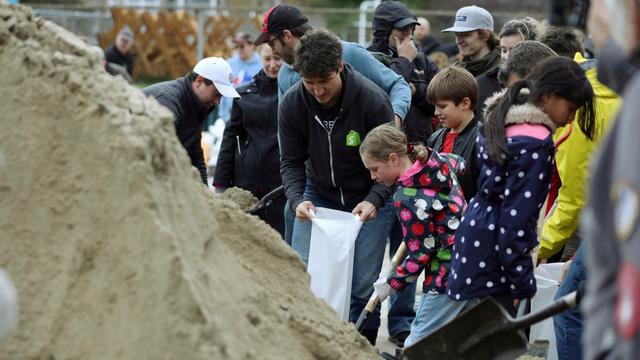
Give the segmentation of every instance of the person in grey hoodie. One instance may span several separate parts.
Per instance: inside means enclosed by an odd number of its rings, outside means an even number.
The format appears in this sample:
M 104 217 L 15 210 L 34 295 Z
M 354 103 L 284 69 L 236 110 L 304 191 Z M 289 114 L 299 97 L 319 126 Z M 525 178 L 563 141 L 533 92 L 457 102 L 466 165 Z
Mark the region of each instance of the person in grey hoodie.
M 640 3 L 634 0 L 620 1 L 593 0 L 589 14 L 589 29 L 595 35 L 596 53 L 600 52 L 602 43 L 610 37 L 624 48 L 634 71 L 625 85 L 622 95 L 624 101 L 609 135 L 603 142 L 592 166 L 589 199 L 582 216 L 588 273 L 586 294 L 582 306 L 585 323 L 583 338 L 583 352 L 585 359 L 637 359 L 640 352 L 640 230 L 640 172 L 636 166 L 640 151 L 638 144 L 640 101 L 634 101 L 640 99 L 640 74 L 637 70 L 640 59 L 640 23 L 636 22 L 640 15 Z M 629 71 L 628 67 L 617 71 Z

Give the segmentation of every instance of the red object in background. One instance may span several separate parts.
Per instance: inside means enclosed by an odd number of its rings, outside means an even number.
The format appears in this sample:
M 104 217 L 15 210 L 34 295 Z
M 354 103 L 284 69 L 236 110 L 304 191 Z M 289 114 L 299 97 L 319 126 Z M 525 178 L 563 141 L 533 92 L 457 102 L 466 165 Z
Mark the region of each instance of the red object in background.
M 636 265 L 626 260 L 622 265 L 619 270 L 617 282 L 617 296 L 615 308 L 615 318 L 614 318 L 616 330 L 623 340 L 628 340 L 636 336 L 640 327 L 640 271 Z

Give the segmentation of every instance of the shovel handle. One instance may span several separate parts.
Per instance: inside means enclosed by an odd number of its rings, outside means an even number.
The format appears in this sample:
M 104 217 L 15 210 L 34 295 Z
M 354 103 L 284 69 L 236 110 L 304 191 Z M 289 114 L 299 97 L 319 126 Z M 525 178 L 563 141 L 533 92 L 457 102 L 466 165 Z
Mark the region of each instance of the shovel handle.
M 576 290 L 560 298 L 548 306 L 536 312 L 531 313 L 522 317 L 514 319 L 512 325 L 512 329 L 522 329 L 562 312 L 568 309 L 576 306 L 578 296 Z
M 254 214 L 259 211 L 268 206 L 269 206 L 273 199 L 277 198 L 284 194 L 284 188 L 282 184 L 265 195 L 251 208 L 245 211 L 250 214 Z
M 375 291 L 371 296 L 369 300 L 362 311 L 355 325 L 356 329 L 361 333 L 364 328 L 365 327 L 369 317 L 375 310 L 380 301 Z M 406 244 L 402 242 L 396 251 L 391 261 L 392 267 L 392 271 L 396 267 L 403 261 L 406 256 L 407 252 Z

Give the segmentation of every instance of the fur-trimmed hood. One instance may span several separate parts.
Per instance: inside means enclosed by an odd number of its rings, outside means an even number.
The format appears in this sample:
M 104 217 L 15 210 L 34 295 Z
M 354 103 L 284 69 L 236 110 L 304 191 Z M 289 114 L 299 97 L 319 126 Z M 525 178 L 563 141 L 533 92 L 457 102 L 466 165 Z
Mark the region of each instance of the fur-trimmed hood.
M 505 126 L 509 125 L 522 123 L 533 124 L 541 124 L 548 128 L 553 133 L 556 131 L 556 126 L 545 112 L 540 108 L 530 103 L 524 103 L 524 104 L 512 106 L 507 113 L 507 116 L 505 120 Z M 498 103 L 506 94 L 509 89 L 505 88 L 491 96 L 485 101 L 484 118 L 486 121 L 490 112 L 494 111 Z M 519 97 L 528 95 L 529 90 L 525 88 L 520 91 Z

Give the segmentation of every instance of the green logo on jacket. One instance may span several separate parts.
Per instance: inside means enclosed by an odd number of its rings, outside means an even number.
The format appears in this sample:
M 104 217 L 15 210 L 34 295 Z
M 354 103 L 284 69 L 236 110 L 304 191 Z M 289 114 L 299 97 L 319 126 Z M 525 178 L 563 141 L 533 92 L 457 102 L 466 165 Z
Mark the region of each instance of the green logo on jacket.
M 361 140 L 360 135 L 357 131 L 353 130 L 350 130 L 346 137 L 346 146 L 352 147 L 356 147 L 360 145 L 361 144 Z

